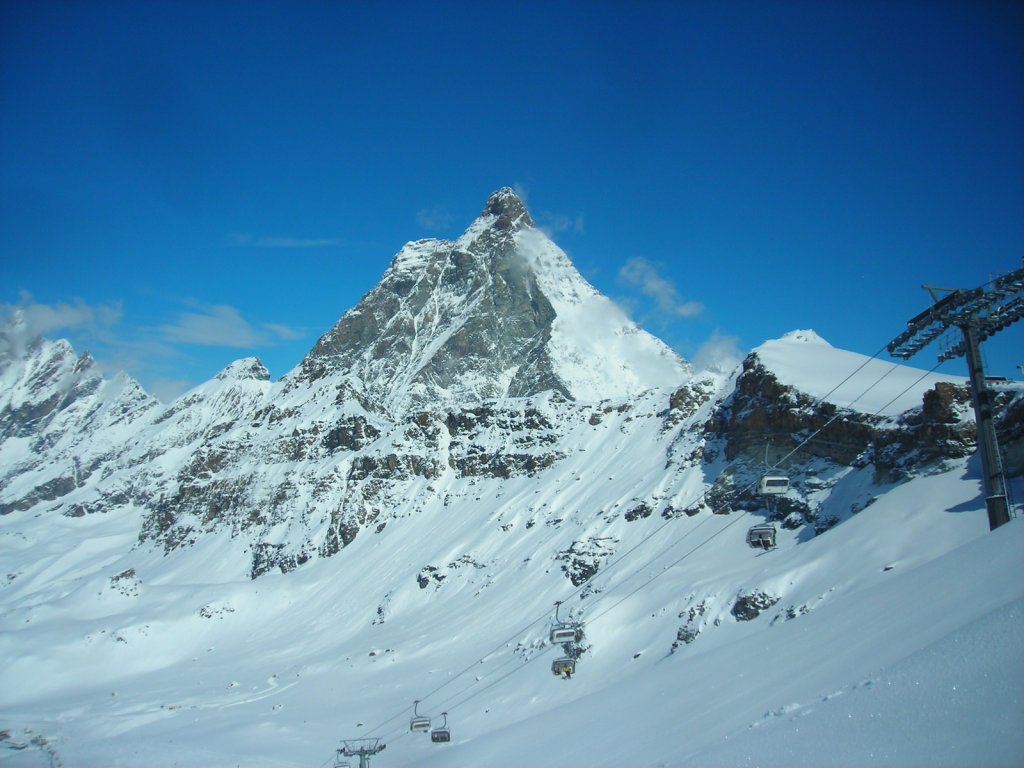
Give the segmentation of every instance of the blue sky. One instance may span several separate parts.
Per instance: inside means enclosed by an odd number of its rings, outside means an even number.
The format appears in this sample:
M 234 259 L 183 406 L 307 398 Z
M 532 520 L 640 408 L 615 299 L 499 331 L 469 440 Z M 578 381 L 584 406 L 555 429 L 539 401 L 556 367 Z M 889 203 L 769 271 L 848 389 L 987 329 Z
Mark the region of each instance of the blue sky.
M 1024 248 L 1024 4 L 1016 2 L 219 2 L 0 2 L 0 310 L 20 306 L 46 336 L 68 338 L 112 371 L 123 367 L 164 400 L 212 376 L 235 358 L 258 354 L 276 379 L 290 370 L 334 322 L 372 288 L 404 242 L 423 237 L 456 237 L 477 216 L 491 191 L 511 185 L 588 280 L 688 359 L 746 350 L 795 328 L 812 328 L 836 346 L 873 355 L 931 301 L 921 283 L 970 288 L 1020 266 Z M 990 373 L 1012 376 L 1024 359 L 1024 322 L 985 343 Z M 936 361 L 934 346 L 911 361 L 927 369 Z M 941 369 L 963 375 L 962 359 Z

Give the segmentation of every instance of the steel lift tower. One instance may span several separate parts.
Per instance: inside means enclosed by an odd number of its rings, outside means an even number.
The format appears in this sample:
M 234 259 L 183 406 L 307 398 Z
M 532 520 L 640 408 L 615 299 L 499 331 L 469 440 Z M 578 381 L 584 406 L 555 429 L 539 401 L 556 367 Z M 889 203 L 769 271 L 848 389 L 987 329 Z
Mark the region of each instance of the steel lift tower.
M 386 748 L 379 738 L 368 738 L 366 739 L 346 740 L 342 742 L 342 747 L 337 750 L 338 758 L 335 763 L 335 768 L 339 768 L 350 765 L 340 759 L 343 757 L 359 757 L 359 768 L 369 768 L 370 757 L 380 752 Z
M 992 416 L 992 392 L 986 384 L 980 350 L 980 343 L 1024 317 L 1024 267 L 999 277 L 980 287 L 969 290 L 924 286 L 932 296 L 934 304 L 907 322 L 907 329 L 886 346 L 891 356 L 908 359 L 951 328 L 959 329 L 963 339 L 938 355 L 939 363 L 960 356 L 966 356 L 970 387 L 977 427 L 978 443 L 982 461 L 984 487 L 990 530 L 1010 521 L 1005 479 Z M 937 292 L 946 293 L 940 299 Z

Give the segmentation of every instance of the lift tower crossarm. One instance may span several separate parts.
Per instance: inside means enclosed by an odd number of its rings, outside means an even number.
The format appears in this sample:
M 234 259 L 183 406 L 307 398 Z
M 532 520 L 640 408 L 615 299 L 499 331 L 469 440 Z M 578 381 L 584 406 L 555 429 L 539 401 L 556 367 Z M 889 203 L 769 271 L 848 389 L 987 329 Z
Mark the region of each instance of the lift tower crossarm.
M 938 358 L 940 362 L 962 355 L 966 358 L 973 406 L 975 413 L 979 448 L 983 469 L 983 479 L 990 530 L 1010 521 L 1005 480 L 992 415 L 992 392 L 986 385 L 980 349 L 981 342 L 1024 317 L 1024 266 L 1018 269 L 997 278 L 984 286 L 969 290 L 924 285 L 934 303 L 907 322 L 907 328 L 887 345 L 890 355 L 906 360 L 952 328 L 958 328 L 963 340 L 942 352 Z M 944 291 L 948 294 L 937 299 L 937 291 Z
M 339 757 L 359 757 L 359 768 L 369 768 L 370 757 L 380 752 L 386 748 L 386 744 L 382 743 L 380 738 L 366 738 L 362 739 L 346 740 L 342 742 L 342 747 L 337 750 Z

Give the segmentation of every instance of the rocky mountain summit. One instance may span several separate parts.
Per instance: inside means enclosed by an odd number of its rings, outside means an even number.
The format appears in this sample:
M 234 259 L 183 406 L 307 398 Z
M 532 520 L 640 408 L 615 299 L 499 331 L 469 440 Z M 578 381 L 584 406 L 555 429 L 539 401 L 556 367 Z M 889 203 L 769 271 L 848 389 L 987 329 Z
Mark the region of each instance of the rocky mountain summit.
M 973 427 L 963 384 L 926 376 L 897 409 L 875 411 L 806 391 L 779 378 L 809 353 L 830 356 L 838 377 L 853 369 L 859 357 L 833 348 L 809 331 L 758 347 L 733 374 L 697 372 L 585 282 L 562 251 L 535 227 L 529 213 L 510 189 L 490 196 L 480 216 L 457 241 L 422 240 L 409 243 L 395 256 L 378 285 L 328 331 L 293 371 L 274 383 L 256 358 L 237 361 L 168 406 L 162 406 L 124 374 L 104 382 L 87 354 L 77 357 L 66 342 L 26 338 L 16 319 L 0 348 L 0 514 L 79 516 L 122 513 L 139 515 L 138 544 L 170 552 L 227 531 L 253 577 L 336 554 L 363 533 L 377 534 L 437 507 L 458 515 L 506 515 L 509 491 L 516 488 L 520 535 L 534 538 L 537 524 L 578 529 L 552 556 L 572 583 L 585 582 L 615 550 L 625 526 L 650 516 L 757 510 L 787 527 L 821 533 L 870 503 L 878 489 L 973 452 Z M 753 489 L 757 476 L 780 462 L 794 479 L 790 492 L 769 511 Z M 556 510 L 524 497 L 523 484 L 548 488 L 583 479 L 569 506 Z M 627 470 L 637 476 L 630 498 L 607 498 L 597 478 Z M 1012 402 L 1003 416 L 1003 433 L 1019 441 L 1021 408 Z M 630 455 L 648 455 L 650 440 L 661 446 L 662 461 L 635 467 Z M 570 469 L 589 451 L 584 470 Z
M 691 369 L 661 342 L 641 329 L 581 277 L 563 252 L 540 231 L 515 193 L 507 187 L 492 194 L 478 219 L 454 242 L 429 239 L 409 243 L 396 255 L 378 285 L 324 335 L 288 379 L 290 387 L 303 388 L 328 375 L 342 378 L 346 391 L 370 410 L 397 417 L 420 408 L 471 406 L 495 398 L 530 396 L 553 390 L 570 399 L 600 400 L 687 379 Z

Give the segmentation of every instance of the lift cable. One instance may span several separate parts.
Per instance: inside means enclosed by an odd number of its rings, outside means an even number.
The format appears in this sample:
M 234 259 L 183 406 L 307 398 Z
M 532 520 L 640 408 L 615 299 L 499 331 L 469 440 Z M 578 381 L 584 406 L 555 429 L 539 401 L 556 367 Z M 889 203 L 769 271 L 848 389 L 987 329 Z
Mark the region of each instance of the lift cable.
M 596 621 L 611 611 L 659 578 L 671 569 L 677 566 L 708 543 L 751 514 L 748 510 L 733 519 L 668 565 L 658 571 L 652 576 L 608 607 L 589 619 L 588 623 Z M 533 661 L 545 655 L 540 653 L 508 671 L 457 702 L 446 707 L 446 711 L 452 711 L 506 679 Z M 941 365 L 941 361 L 880 407 L 872 416 L 877 416 L 937 369 Z M 892 367 L 850 403 L 855 402 L 865 395 L 899 366 Z M 662 552 L 659 557 L 678 545 L 687 536 L 693 533 L 711 517 L 709 516 Z M 824 429 L 827 424 L 803 440 L 794 451 L 805 445 Z M 734 494 L 743 492 L 754 484 L 753 482 L 743 488 L 732 492 Z M 581 584 L 575 592 L 579 592 L 586 584 Z M 473 688 L 474 683 L 463 690 Z M 639 568 L 633 575 L 640 572 Z
M 692 554 L 733 525 L 751 514 L 749 511 L 745 511 L 679 558 L 663 568 L 639 586 L 628 593 L 610 606 L 593 617 L 588 621 L 593 622 L 605 615 L 627 599 L 631 597 L 661 576 L 670 569 L 675 567 Z M 878 415 L 937 369 L 943 363 L 939 362 L 930 370 L 924 373 L 916 380 L 902 391 L 878 409 L 872 416 Z M 824 425 L 800 444 L 794 451 L 799 449 L 823 429 Z M 893 368 L 860 395 L 863 396 L 893 370 Z M 667 549 L 659 554 L 664 554 Z M 669 548 L 673 548 L 678 542 Z M 786 458 L 793 454 L 789 453 Z
M 423 701 L 438 693 L 494 654 L 506 647 L 528 630 L 549 617 L 549 613 L 545 612 L 522 627 L 482 656 L 419 699 Z M 647 581 L 591 620 L 598 618 L 677 565 L 714 538 L 751 513 L 744 512 Z M 599 574 L 604 575 L 670 524 L 674 518 L 668 518 L 620 556 L 608 562 Z M 859 366 L 828 392 L 814 401 L 812 407 L 817 407 L 882 353 L 886 347 L 882 348 L 866 359 Z M 491 687 L 544 654 L 534 656 L 454 705 L 446 708 L 450 711 Z M 844 413 L 838 411 L 829 421 L 802 441 L 773 466 L 777 467 L 800 449 Z M 942 365 L 941 361 L 871 415 L 876 416 Z M 859 395 L 846 405 L 846 410 L 900 366 L 894 365 Z M 407 709 L 403 709 L 370 731 L 377 732 L 407 714 Z M 594 573 L 569 593 L 567 599 L 579 594 L 598 576 Z M 660 555 L 674 548 L 706 522 L 707 518 L 670 545 Z M 735 489 L 728 495 L 737 495 L 754 486 L 757 481 L 752 481 L 739 489 Z M 683 508 L 690 508 L 703 500 L 707 494 L 702 494 Z M 623 583 L 652 562 L 648 562 L 630 576 Z
M 777 468 L 819 434 L 844 413 L 837 410 L 836 414 L 827 422 L 803 440 L 781 459 L 771 467 Z M 660 525 L 632 548 L 615 560 L 608 563 L 601 573 L 607 573 L 608 569 L 615 565 L 665 527 L 672 520 L 670 519 Z M 855 398 L 848 402 L 847 409 L 863 397 L 900 366 L 895 364 Z M 866 360 L 852 373 L 816 402 L 816 405 L 835 392 L 880 353 L 881 349 L 873 357 Z M 689 536 L 696 532 L 704 522 L 712 518 L 708 517 L 701 524 L 688 530 L 685 534 L 670 544 L 653 559 L 656 559 L 676 547 Z M 924 374 L 894 398 L 881 407 L 878 412 L 883 411 L 936 369 L 935 368 Z M 757 484 L 758 480 L 752 480 L 742 487 L 731 490 L 726 496 L 740 496 Z M 574 592 L 569 594 L 570 598 L 582 590 L 591 579 L 587 580 Z M 743 519 L 749 512 L 734 518 L 733 522 Z M 732 525 L 731 523 L 714 534 L 708 540 Z M 647 565 L 643 565 L 631 575 L 635 575 Z M 689 508 L 701 500 L 696 500 L 685 507 Z M 623 580 L 620 584 L 628 580 L 631 576 Z M 706 498 L 706 494 L 700 498 Z

